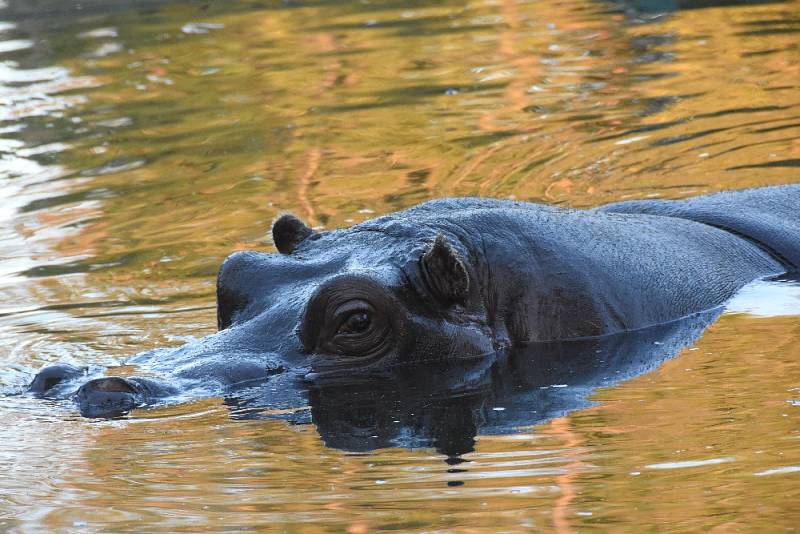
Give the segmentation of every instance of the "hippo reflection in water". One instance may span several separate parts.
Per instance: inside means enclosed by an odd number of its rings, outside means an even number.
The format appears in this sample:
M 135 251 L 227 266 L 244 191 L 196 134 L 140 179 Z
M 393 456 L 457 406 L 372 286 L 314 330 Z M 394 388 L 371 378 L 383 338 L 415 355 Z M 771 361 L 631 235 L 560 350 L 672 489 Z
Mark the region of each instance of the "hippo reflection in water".
M 384 446 L 400 430 L 380 432 L 381 421 L 402 421 L 394 426 L 418 428 L 410 434 L 440 443 L 443 425 L 481 426 L 490 421 L 479 413 L 499 397 L 520 409 L 505 414 L 517 424 L 539 420 L 580 405 L 569 388 L 540 388 L 554 383 L 600 385 L 604 376 L 627 377 L 649 369 L 693 341 L 739 288 L 756 279 L 797 271 L 800 261 L 800 184 L 712 194 L 679 201 L 649 200 L 616 203 L 589 210 L 574 210 L 529 203 L 474 198 L 435 200 L 345 229 L 316 233 L 292 215 L 283 215 L 271 229 L 279 254 L 238 252 L 225 259 L 217 279 L 218 333 L 176 349 L 148 351 L 132 358 L 142 377 L 92 377 L 92 373 L 64 364 L 42 369 L 33 380 L 28 391 L 47 398 L 73 398 L 84 416 L 119 416 L 135 407 L 200 396 L 224 396 L 240 415 L 264 409 L 310 406 L 312 417 L 323 435 L 357 436 L 363 427 Z M 436 406 L 436 410 L 413 409 L 414 405 Z M 654 346 L 652 335 L 667 341 Z M 532 387 L 539 393 L 521 396 Z

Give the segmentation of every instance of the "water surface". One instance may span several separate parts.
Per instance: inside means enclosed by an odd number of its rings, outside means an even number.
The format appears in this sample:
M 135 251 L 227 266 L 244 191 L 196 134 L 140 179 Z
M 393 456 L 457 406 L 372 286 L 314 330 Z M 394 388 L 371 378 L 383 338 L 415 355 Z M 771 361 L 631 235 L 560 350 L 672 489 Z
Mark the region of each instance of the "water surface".
M 682 197 L 733 188 L 797 182 L 800 163 L 800 3 L 531 1 L 418 2 L 202 2 L 5 0 L 0 9 L 0 394 L 18 392 L 40 366 L 54 362 L 115 366 L 141 350 L 178 344 L 214 331 L 214 275 L 221 260 L 234 249 L 274 250 L 267 233 L 276 214 L 291 210 L 319 228 L 335 228 L 442 196 L 479 195 L 587 207 L 621 199 Z M 264 530 L 296 532 L 599 530 L 628 531 L 785 531 L 800 524 L 800 284 L 784 281 L 751 285 L 701 338 L 653 372 L 594 393 L 586 408 L 542 422 L 535 417 L 505 433 L 481 432 L 456 455 L 426 443 L 348 452 L 325 441 L 306 408 L 294 421 L 235 418 L 220 398 L 134 412 L 127 420 L 93 421 L 80 418 L 71 406 L 8 395 L 0 408 L 0 530 L 33 532 Z

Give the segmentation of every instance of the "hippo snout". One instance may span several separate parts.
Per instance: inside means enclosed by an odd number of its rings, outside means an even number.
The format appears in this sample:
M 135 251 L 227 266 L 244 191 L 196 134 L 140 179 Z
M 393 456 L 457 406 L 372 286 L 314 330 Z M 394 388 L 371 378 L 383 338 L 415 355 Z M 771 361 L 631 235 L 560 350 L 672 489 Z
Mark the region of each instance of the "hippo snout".
M 101 417 L 106 418 L 124 415 L 131 410 L 146 403 L 146 390 L 139 382 L 118 377 L 104 377 L 91 380 L 82 385 L 75 394 L 74 398 L 79 407 L 81 414 L 86 417 Z

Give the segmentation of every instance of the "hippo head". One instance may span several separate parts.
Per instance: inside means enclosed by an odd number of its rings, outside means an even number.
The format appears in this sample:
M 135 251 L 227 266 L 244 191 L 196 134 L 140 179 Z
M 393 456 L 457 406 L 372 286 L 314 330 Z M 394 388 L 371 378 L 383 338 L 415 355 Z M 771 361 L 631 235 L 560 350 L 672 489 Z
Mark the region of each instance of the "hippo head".
M 406 224 L 367 224 L 340 231 L 316 233 L 292 215 L 283 215 L 273 224 L 272 235 L 279 254 L 239 252 L 227 257 L 219 272 L 217 288 L 219 340 L 231 340 L 235 346 L 279 360 L 284 368 L 301 370 L 308 380 L 348 379 L 383 374 L 393 366 L 424 361 L 481 356 L 495 352 L 475 278 L 475 269 L 468 263 L 469 252 L 456 240 Z
M 400 219 L 375 219 L 348 229 L 317 233 L 291 214 L 277 218 L 271 231 L 278 253 L 270 254 L 248 251 L 234 253 L 223 262 L 217 278 L 217 333 L 173 350 L 161 349 L 140 354 L 129 360 L 146 376 L 125 378 L 101 376 L 88 381 L 85 373 L 65 365 L 42 370 L 28 390 L 43 396 L 71 395 L 78 380 L 83 381 L 74 397 L 84 415 L 103 416 L 121 414 L 136 406 L 152 404 L 174 397 L 228 396 L 268 383 L 275 396 L 303 404 L 302 395 L 313 385 L 377 380 L 394 374 L 398 367 L 426 362 L 485 360 L 496 354 L 499 347 L 489 327 L 473 255 L 457 234 Z M 457 390 L 459 386 L 453 383 L 446 388 Z

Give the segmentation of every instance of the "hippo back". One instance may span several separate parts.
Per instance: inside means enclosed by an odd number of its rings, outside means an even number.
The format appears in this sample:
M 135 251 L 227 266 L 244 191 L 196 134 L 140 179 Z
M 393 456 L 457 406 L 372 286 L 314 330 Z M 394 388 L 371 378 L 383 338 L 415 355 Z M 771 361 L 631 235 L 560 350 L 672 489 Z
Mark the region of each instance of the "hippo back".
M 728 231 L 755 243 L 782 263 L 789 270 L 795 271 L 800 269 L 800 184 L 794 184 L 720 193 L 681 200 L 643 200 L 614 203 L 599 207 L 595 211 L 619 213 L 660 215 L 696 221 Z

